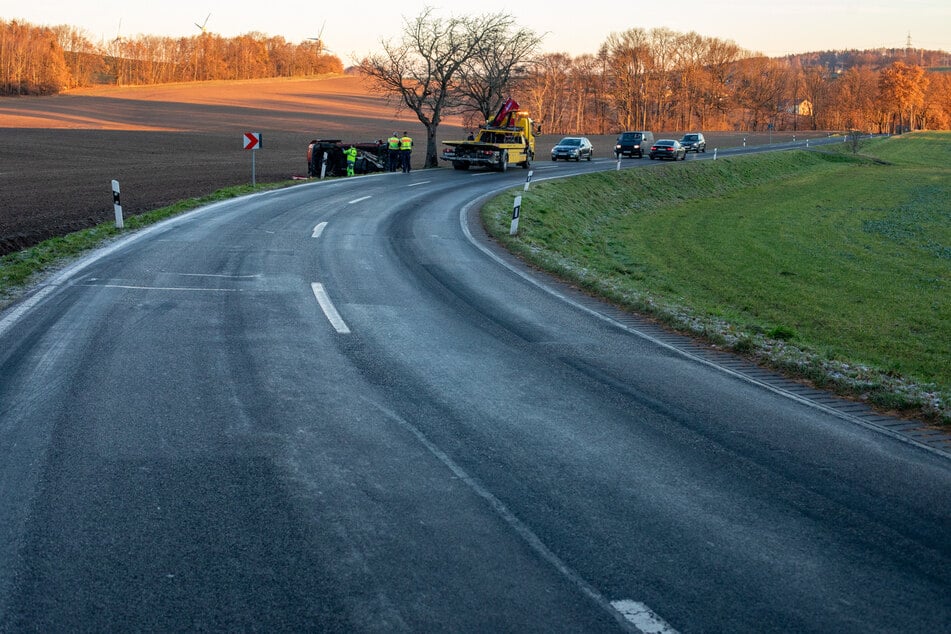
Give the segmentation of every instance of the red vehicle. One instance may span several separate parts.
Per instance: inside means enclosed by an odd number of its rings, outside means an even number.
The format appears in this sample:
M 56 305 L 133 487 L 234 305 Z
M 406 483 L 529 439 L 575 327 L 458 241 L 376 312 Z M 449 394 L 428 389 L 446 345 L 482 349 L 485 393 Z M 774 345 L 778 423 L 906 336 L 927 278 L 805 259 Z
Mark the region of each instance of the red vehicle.
M 652 160 L 656 159 L 685 160 L 686 156 L 686 151 L 683 145 L 679 141 L 670 139 L 661 139 L 651 146 L 649 157 Z

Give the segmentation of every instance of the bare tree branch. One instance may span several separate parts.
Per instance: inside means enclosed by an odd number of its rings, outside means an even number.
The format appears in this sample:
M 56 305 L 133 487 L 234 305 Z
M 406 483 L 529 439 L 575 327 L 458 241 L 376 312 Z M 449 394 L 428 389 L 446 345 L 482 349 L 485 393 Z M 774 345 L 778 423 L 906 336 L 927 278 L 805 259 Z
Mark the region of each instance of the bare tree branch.
M 398 42 L 382 41 L 383 53 L 365 57 L 360 64 L 361 71 L 372 80 L 377 90 L 394 98 L 414 112 L 427 131 L 426 166 L 437 167 L 436 132 L 443 118 L 460 111 L 470 102 L 463 87 L 467 76 L 474 78 L 474 69 L 482 67 L 482 60 L 491 59 L 490 51 L 494 49 L 510 50 L 509 57 L 525 49 L 526 30 L 521 30 L 512 35 L 510 30 L 515 18 L 503 13 L 473 17 L 467 16 L 443 18 L 436 15 L 434 9 L 428 7 L 414 19 L 405 21 L 402 36 Z M 508 43 L 513 36 L 518 38 L 518 44 Z M 512 69 L 520 60 L 508 64 Z M 497 85 L 496 92 L 505 88 Z

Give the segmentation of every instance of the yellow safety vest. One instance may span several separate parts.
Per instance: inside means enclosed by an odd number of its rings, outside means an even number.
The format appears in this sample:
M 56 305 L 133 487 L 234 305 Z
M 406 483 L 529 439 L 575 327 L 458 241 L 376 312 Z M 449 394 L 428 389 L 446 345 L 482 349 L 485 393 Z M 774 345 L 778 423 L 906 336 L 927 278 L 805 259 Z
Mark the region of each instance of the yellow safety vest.
M 401 150 L 412 150 L 412 141 L 411 137 L 405 136 L 399 140 Z
M 397 136 L 393 136 L 388 139 L 388 149 L 395 150 L 400 149 L 400 140 Z

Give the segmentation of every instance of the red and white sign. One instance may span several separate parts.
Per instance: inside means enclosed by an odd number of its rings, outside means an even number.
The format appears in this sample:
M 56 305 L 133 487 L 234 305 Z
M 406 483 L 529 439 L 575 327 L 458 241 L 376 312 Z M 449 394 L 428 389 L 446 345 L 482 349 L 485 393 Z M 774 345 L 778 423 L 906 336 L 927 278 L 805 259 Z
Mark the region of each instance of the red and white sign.
M 261 133 L 253 132 L 246 132 L 243 139 L 244 141 L 244 150 L 255 150 L 262 146 Z

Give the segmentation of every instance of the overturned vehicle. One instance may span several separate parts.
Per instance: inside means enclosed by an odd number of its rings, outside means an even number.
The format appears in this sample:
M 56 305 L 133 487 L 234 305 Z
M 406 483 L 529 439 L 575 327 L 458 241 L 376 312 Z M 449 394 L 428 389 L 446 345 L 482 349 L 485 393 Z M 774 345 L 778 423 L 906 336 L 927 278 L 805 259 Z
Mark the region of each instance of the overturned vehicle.
M 363 174 L 382 171 L 386 171 L 387 151 L 386 143 L 382 141 L 345 143 L 337 139 L 331 140 L 313 140 L 308 144 L 307 153 L 308 176 L 312 177 L 331 176 L 346 176 L 346 162 L 344 151 L 352 146 L 357 149 L 357 156 L 354 168 L 354 174 Z

